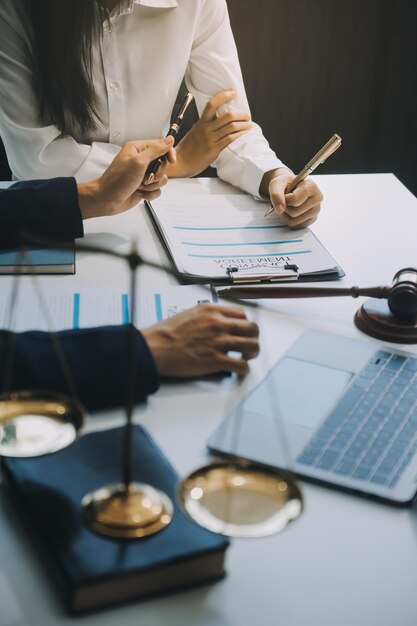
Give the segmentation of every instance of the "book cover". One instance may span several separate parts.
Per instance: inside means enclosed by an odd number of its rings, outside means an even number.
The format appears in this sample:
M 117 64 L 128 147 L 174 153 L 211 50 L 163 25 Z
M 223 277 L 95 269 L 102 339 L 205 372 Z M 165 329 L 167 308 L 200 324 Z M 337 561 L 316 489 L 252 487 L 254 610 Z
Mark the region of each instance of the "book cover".
M 176 506 L 172 522 L 166 529 L 149 537 L 137 540 L 122 540 L 106 538 L 91 532 L 83 522 L 81 500 L 85 494 L 105 485 L 120 481 L 121 468 L 122 428 L 87 434 L 66 449 L 48 456 L 29 459 L 2 459 L 3 477 L 10 497 L 23 520 L 27 520 L 39 547 L 49 563 L 53 577 L 59 586 L 69 612 L 82 612 L 163 592 L 172 591 L 221 578 L 224 574 L 224 559 L 228 541 L 192 523 Z M 139 426 L 134 427 L 134 453 L 135 465 L 134 480 L 147 483 L 165 492 L 174 504 L 178 477 L 170 464 L 147 432 Z
M 62 250 L 34 248 L 23 252 L 14 250 L 0 251 L 0 274 L 12 274 L 16 273 L 29 274 L 75 274 L 75 249 Z

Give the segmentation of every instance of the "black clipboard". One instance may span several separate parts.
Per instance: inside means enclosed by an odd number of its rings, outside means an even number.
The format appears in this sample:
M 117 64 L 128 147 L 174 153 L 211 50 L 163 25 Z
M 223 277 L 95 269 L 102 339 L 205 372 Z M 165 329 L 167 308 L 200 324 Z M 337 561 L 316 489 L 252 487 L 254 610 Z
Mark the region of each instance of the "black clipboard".
M 334 265 L 320 271 L 300 273 L 297 263 L 283 261 L 280 267 L 273 268 L 273 271 L 266 267 L 259 269 L 259 267 L 248 270 L 240 268 L 234 263 L 226 264 L 217 275 L 196 274 L 185 271 L 181 264 L 175 256 L 174 251 L 168 236 L 151 202 L 145 201 L 145 206 L 156 233 L 163 247 L 172 266 L 183 278 L 183 282 L 188 284 L 191 282 L 205 284 L 210 283 L 216 285 L 263 284 L 273 284 L 279 282 L 292 282 L 297 281 L 304 282 L 338 280 L 345 275 L 344 271 L 336 262 L 326 250 Z M 315 235 L 309 231 L 319 245 L 323 247 Z

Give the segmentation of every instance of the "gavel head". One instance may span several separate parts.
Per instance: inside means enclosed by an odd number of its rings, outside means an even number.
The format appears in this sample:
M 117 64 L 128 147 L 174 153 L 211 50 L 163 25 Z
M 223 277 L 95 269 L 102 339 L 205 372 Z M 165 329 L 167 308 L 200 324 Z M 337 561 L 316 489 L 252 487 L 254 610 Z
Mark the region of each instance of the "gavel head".
M 394 277 L 393 282 L 388 295 L 388 305 L 390 310 L 398 320 L 414 324 L 417 320 L 417 269 L 413 268 L 406 268 L 397 272 Z

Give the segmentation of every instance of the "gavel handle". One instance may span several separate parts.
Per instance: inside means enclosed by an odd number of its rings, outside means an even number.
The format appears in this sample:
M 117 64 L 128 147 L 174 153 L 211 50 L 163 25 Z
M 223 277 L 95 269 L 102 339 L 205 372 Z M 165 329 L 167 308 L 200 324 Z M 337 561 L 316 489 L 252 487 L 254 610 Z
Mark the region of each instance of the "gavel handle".
M 263 285 L 249 285 L 245 286 L 239 285 L 216 289 L 219 296 L 223 295 L 234 299 L 260 299 L 301 298 L 330 297 L 349 296 L 356 298 L 360 296 L 364 296 L 383 299 L 388 297 L 390 291 L 390 287 L 382 286 L 367 288 L 360 288 L 356 286 L 349 288 L 321 287 L 311 287 Z

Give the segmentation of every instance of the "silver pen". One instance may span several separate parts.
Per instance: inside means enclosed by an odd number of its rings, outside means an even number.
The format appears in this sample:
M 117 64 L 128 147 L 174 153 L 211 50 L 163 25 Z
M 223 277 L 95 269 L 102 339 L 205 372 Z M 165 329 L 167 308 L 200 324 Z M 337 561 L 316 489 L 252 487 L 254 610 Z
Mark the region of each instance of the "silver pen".
M 331 138 L 312 158 L 299 173 L 290 183 L 286 189 L 286 193 L 291 193 L 297 186 L 300 183 L 321 164 L 340 147 L 342 140 L 338 134 L 334 134 Z M 269 215 L 274 211 L 274 207 L 272 205 L 265 214 L 265 217 Z

